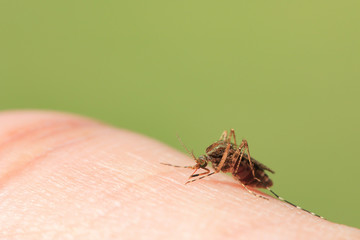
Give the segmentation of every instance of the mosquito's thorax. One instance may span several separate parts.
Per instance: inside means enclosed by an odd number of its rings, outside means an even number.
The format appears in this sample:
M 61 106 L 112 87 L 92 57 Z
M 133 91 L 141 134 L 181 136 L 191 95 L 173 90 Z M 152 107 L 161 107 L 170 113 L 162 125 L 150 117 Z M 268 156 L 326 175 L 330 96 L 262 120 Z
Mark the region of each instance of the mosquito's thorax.
M 206 150 L 206 155 L 210 157 L 216 158 L 220 157 L 220 158 L 222 157 L 224 153 L 228 143 L 224 141 L 220 140 L 210 145 Z M 231 149 L 234 149 L 234 144 L 231 143 Z

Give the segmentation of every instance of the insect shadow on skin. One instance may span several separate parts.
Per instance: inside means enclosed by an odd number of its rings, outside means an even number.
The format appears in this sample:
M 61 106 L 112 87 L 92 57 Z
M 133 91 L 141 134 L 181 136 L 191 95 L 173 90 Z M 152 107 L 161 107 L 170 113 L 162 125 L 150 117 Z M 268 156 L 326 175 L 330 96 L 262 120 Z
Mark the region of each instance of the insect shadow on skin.
M 322 218 L 321 216 L 302 208 L 288 201 L 281 197 L 269 188 L 273 185 L 273 182 L 265 172 L 266 171 L 273 173 L 275 172 L 263 164 L 251 157 L 247 141 L 244 138 L 241 143 L 237 145 L 234 129 L 230 129 L 230 134 L 225 130 L 222 134 L 219 140 L 212 144 L 206 149 L 206 153 L 196 158 L 194 154 L 188 150 L 179 137 L 179 140 L 183 146 L 196 162 L 196 164 L 192 166 L 179 166 L 166 163 L 161 163 L 161 164 L 175 167 L 195 169 L 194 171 L 189 177 L 186 184 L 208 177 L 219 172 L 230 173 L 247 191 L 255 196 L 268 200 L 268 199 L 252 191 L 247 187 L 256 188 L 264 188 L 271 192 L 275 197 L 297 208 L 307 212 L 315 216 Z M 211 172 L 207 167 L 210 162 L 215 170 Z M 200 169 L 205 170 L 205 172 L 199 173 L 195 173 Z

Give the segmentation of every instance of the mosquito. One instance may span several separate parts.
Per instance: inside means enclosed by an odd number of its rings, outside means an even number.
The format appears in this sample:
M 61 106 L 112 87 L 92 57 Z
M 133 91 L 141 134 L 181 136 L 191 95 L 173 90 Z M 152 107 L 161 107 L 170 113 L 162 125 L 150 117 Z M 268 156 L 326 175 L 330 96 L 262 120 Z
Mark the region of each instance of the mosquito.
M 196 158 L 194 154 L 188 150 L 179 137 L 179 140 L 183 146 L 196 162 L 196 164 L 192 166 L 179 166 L 166 163 L 161 163 L 161 164 L 174 167 L 187 168 L 193 169 L 194 171 L 190 176 L 185 184 L 193 182 L 210 176 L 220 172 L 231 173 L 232 175 L 247 191 L 255 196 L 266 199 L 265 197 L 257 194 L 248 188 L 264 188 L 271 192 L 276 198 L 306 212 L 323 219 L 323 217 L 300 207 L 288 201 L 281 197 L 269 188 L 273 185 L 273 182 L 265 172 L 266 171 L 274 174 L 275 172 L 268 167 L 251 157 L 249 149 L 248 143 L 244 138 L 238 146 L 237 144 L 234 129 L 231 129 L 229 135 L 226 130 L 223 132 L 219 140 L 212 144 L 206 149 L 206 153 Z M 215 170 L 213 172 L 207 167 L 210 162 Z M 201 173 L 195 173 L 200 169 L 206 171 Z

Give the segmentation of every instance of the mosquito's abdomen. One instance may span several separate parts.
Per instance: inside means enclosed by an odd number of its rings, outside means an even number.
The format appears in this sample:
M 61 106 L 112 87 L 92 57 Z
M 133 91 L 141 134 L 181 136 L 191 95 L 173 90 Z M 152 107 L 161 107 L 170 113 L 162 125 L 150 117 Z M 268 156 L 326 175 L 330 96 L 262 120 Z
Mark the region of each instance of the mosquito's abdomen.
M 264 170 L 255 167 L 254 171 L 255 173 L 256 178 L 254 177 L 250 167 L 249 164 L 242 162 L 240 166 L 235 173 L 234 171 L 233 173 L 233 177 L 244 184 L 244 185 L 257 188 L 265 188 L 270 187 L 273 185 L 272 181 L 264 171 Z M 260 181 L 256 180 L 259 179 Z

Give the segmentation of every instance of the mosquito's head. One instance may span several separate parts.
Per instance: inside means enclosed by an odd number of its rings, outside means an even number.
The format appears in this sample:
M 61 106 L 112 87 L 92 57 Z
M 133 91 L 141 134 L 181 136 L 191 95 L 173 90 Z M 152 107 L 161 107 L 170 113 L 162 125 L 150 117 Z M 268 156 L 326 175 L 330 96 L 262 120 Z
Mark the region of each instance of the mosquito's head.
M 203 156 L 199 156 L 196 160 L 196 161 L 200 168 L 205 168 L 207 165 L 208 159 L 207 161 L 206 156 L 202 155 Z

